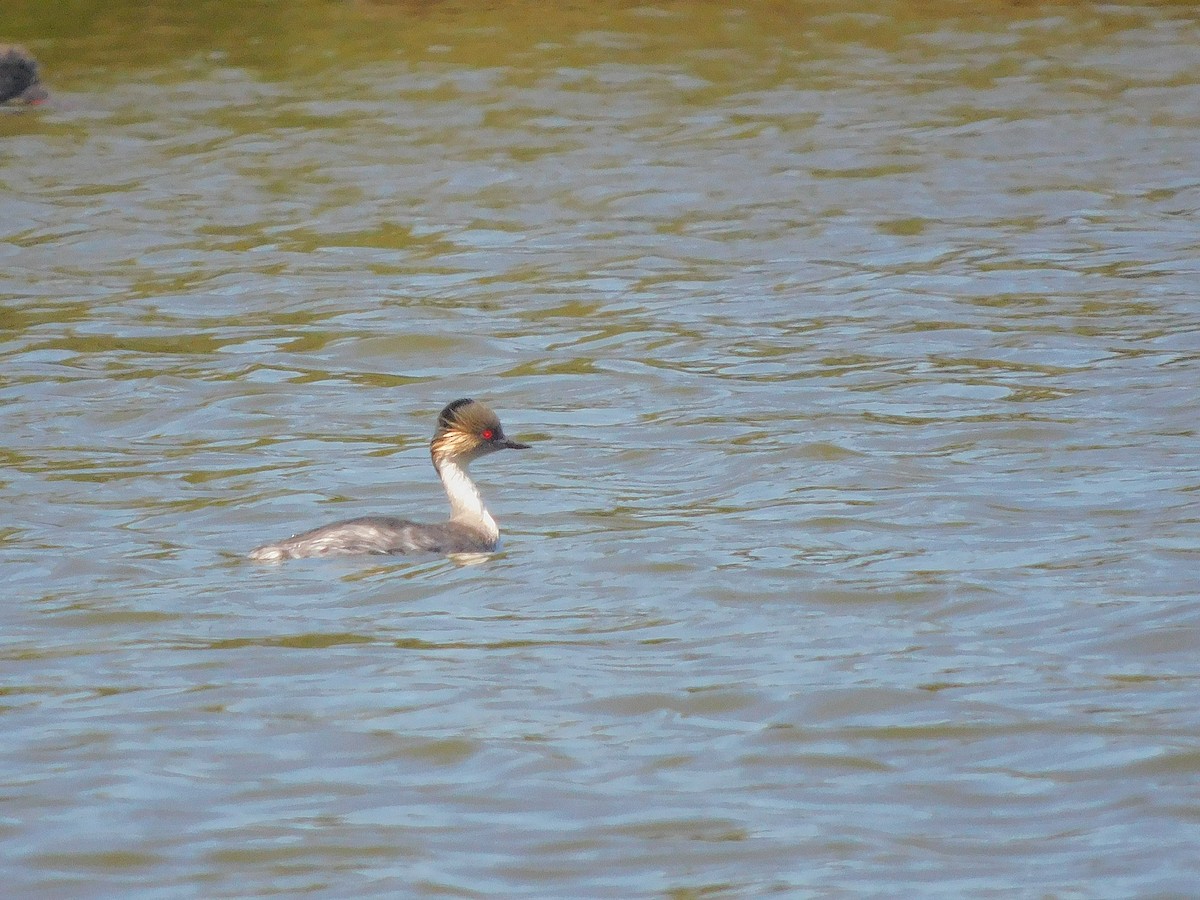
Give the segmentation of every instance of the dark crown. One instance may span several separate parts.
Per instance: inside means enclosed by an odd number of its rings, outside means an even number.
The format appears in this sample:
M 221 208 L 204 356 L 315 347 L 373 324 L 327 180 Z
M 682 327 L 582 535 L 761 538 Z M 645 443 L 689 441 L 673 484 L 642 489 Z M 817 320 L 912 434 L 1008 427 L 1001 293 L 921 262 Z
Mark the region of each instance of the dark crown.
M 443 409 L 438 418 L 438 433 L 455 430 L 477 435 L 488 429 L 497 435 L 503 433 L 498 416 L 486 405 L 468 398 L 464 398 L 452 402 Z

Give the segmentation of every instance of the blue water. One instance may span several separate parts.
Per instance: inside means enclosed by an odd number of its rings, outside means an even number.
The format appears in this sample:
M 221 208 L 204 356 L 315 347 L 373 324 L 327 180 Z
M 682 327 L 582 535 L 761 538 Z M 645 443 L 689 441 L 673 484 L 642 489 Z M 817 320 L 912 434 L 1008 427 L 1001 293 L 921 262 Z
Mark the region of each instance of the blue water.
M 9 512 L 0 528 L 2 872 L 15 897 L 428 896 L 1187 896 L 1196 892 L 1200 756 L 1196 419 L 1199 19 L 1189 7 L 960 7 L 946 14 L 907 4 L 553 8 L 289 4 L 288 10 L 105 7 L 87 23 L 48 26 L 45 10 L 20 2 L 11 27 L 43 60 L 57 106 L 0 118 L 0 484 Z M 426 557 L 249 564 L 250 547 L 329 520 L 373 512 L 437 519 L 446 507 L 425 449 L 438 409 L 460 395 L 487 400 L 530 451 L 481 460 L 473 469 L 504 534 L 505 551 L 477 565 Z

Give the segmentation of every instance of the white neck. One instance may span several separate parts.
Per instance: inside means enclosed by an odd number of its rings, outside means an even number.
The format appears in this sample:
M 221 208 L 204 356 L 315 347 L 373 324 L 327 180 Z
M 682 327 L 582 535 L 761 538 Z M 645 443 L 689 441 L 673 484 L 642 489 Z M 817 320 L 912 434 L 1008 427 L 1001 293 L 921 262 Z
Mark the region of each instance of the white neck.
M 455 460 L 445 459 L 435 465 L 451 505 L 451 520 L 467 524 L 484 532 L 493 542 L 499 538 L 498 527 L 485 507 L 478 489 L 470 477 L 465 465 L 459 465 Z

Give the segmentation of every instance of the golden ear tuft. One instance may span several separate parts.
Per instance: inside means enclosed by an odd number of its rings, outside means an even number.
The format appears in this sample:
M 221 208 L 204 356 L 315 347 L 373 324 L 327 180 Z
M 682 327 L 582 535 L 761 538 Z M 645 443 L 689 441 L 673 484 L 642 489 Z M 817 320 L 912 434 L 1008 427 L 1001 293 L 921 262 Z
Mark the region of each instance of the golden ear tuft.
M 471 399 L 464 398 L 451 403 L 444 408 L 438 418 L 438 433 L 449 431 L 461 431 L 474 435 L 480 434 L 486 430 L 490 430 L 495 433 L 502 433 L 498 416 L 487 406 Z
M 463 398 L 454 401 L 447 405 L 440 413 L 438 419 L 438 430 L 446 430 L 457 427 L 461 410 L 475 403 L 475 401 L 469 398 Z

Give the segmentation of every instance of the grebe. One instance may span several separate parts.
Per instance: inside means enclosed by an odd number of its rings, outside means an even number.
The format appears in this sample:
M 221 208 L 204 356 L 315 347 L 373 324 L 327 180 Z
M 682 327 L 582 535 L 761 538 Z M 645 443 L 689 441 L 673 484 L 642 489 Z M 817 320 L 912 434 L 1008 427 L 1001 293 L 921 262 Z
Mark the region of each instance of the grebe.
M 26 49 L 18 45 L 0 45 L 0 104 L 11 101 L 17 104 L 37 104 L 46 100 L 48 95 L 40 82 L 38 63 Z
M 529 445 L 507 439 L 497 415 L 485 405 L 471 399 L 459 399 L 446 406 L 439 415 L 436 430 L 430 445 L 432 461 L 450 501 L 451 517 L 445 523 L 423 524 L 388 516 L 369 516 L 341 521 L 298 534 L 279 543 L 259 547 L 248 554 L 252 560 L 277 561 L 295 558 L 361 554 L 401 554 L 423 552 L 446 554 L 486 553 L 495 550 L 499 544 L 499 532 L 466 468 L 477 458 L 502 449 L 527 449 Z

